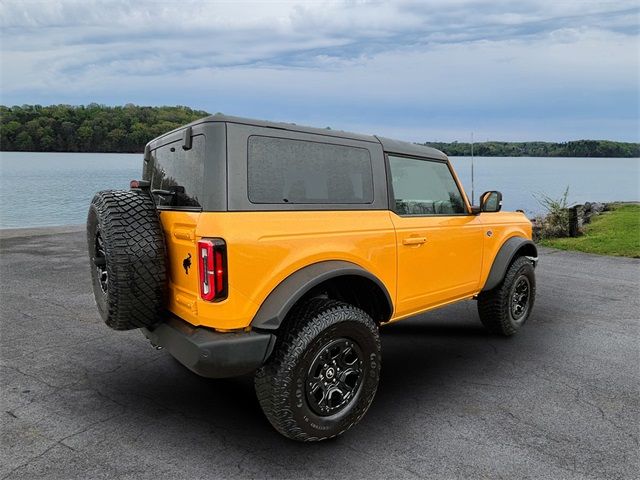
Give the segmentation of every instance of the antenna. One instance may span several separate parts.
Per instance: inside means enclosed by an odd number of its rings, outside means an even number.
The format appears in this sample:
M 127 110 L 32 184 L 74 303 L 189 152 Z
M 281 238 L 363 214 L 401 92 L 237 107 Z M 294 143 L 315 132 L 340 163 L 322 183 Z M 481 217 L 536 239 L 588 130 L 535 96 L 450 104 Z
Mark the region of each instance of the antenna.
M 471 132 L 471 203 L 473 206 L 474 202 L 474 147 L 473 132 Z

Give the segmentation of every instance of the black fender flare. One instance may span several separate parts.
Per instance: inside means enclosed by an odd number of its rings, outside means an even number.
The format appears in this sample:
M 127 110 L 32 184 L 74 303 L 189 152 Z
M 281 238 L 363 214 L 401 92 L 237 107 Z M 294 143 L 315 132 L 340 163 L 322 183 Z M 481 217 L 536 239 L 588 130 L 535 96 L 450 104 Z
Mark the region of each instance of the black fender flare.
M 503 279 L 509 266 L 514 258 L 520 252 L 531 259 L 535 266 L 538 257 L 537 248 L 532 241 L 522 237 L 512 237 L 503 243 L 494 260 L 490 271 L 486 281 L 481 291 L 489 291 L 496 287 Z
M 277 330 L 284 320 L 287 314 L 294 305 L 299 300 L 314 287 L 330 279 L 345 276 L 358 276 L 370 280 L 383 292 L 389 311 L 389 316 L 393 310 L 393 305 L 390 294 L 382 282 L 373 274 L 356 264 L 347 261 L 331 260 L 309 265 L 298 270 L 287 277 L 276 287 L 270 293 L 261 305 L 251 323 L 251 328 L 261 330 Z

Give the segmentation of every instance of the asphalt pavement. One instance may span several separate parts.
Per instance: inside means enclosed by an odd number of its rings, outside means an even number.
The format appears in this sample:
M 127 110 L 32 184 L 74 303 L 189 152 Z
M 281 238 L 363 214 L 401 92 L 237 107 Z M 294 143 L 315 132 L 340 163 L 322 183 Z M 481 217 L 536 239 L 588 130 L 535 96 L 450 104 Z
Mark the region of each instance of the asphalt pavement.
M 638 478 L 640 471 L 640 260 L 543 250 L 537 271 L 538 295 L 534 311 L 523 331 L 507 340 L 486 334 L 479 322 L 474 302 L 466 302 L 382 328 L 383 364 L 378 394 L 363 421 L 342 438 L 317 444 L 300 444 L 281 437 L 265 420 L 254 394 L 251 376 L 219 380 L 202 379 L 186 370 L 163 351 L 154 350 L 139 331 L 115 332 L 103 325 L 93 304 L 83 232 L 72 229 L 0 232 L 0 479 L 60 478 L 65 479 L 129 478 L 134 479 L 247 478 L 554 478 Z

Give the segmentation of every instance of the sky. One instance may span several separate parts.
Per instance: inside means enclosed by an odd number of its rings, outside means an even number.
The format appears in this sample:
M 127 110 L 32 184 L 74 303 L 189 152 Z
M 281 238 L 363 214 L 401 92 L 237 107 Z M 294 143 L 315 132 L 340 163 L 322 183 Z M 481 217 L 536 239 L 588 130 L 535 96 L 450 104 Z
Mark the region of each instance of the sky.
M 563 141 L 588 138 L 640 142 L 640 7 L 637 1 L 545 0 L 301 1 L 59 1 L 1 0 L 0 5 L 0 103 L 7 105 L 36 104 L 100 104 L 183 105 L 212 112 L 376 134 L 412 141 L 469 141 L 472 131 L 475 140 L 525 141 L 530 140 Z

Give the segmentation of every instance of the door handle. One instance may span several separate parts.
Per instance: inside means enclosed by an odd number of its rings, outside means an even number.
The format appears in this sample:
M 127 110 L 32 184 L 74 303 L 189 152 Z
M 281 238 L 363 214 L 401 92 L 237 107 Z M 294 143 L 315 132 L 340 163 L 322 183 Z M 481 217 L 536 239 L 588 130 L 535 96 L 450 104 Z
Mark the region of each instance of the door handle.
M 403 245 L 420 245 L 425 243 L 427 239 L 425 238 L 427 237 L 410 237 L 403 239 Z

